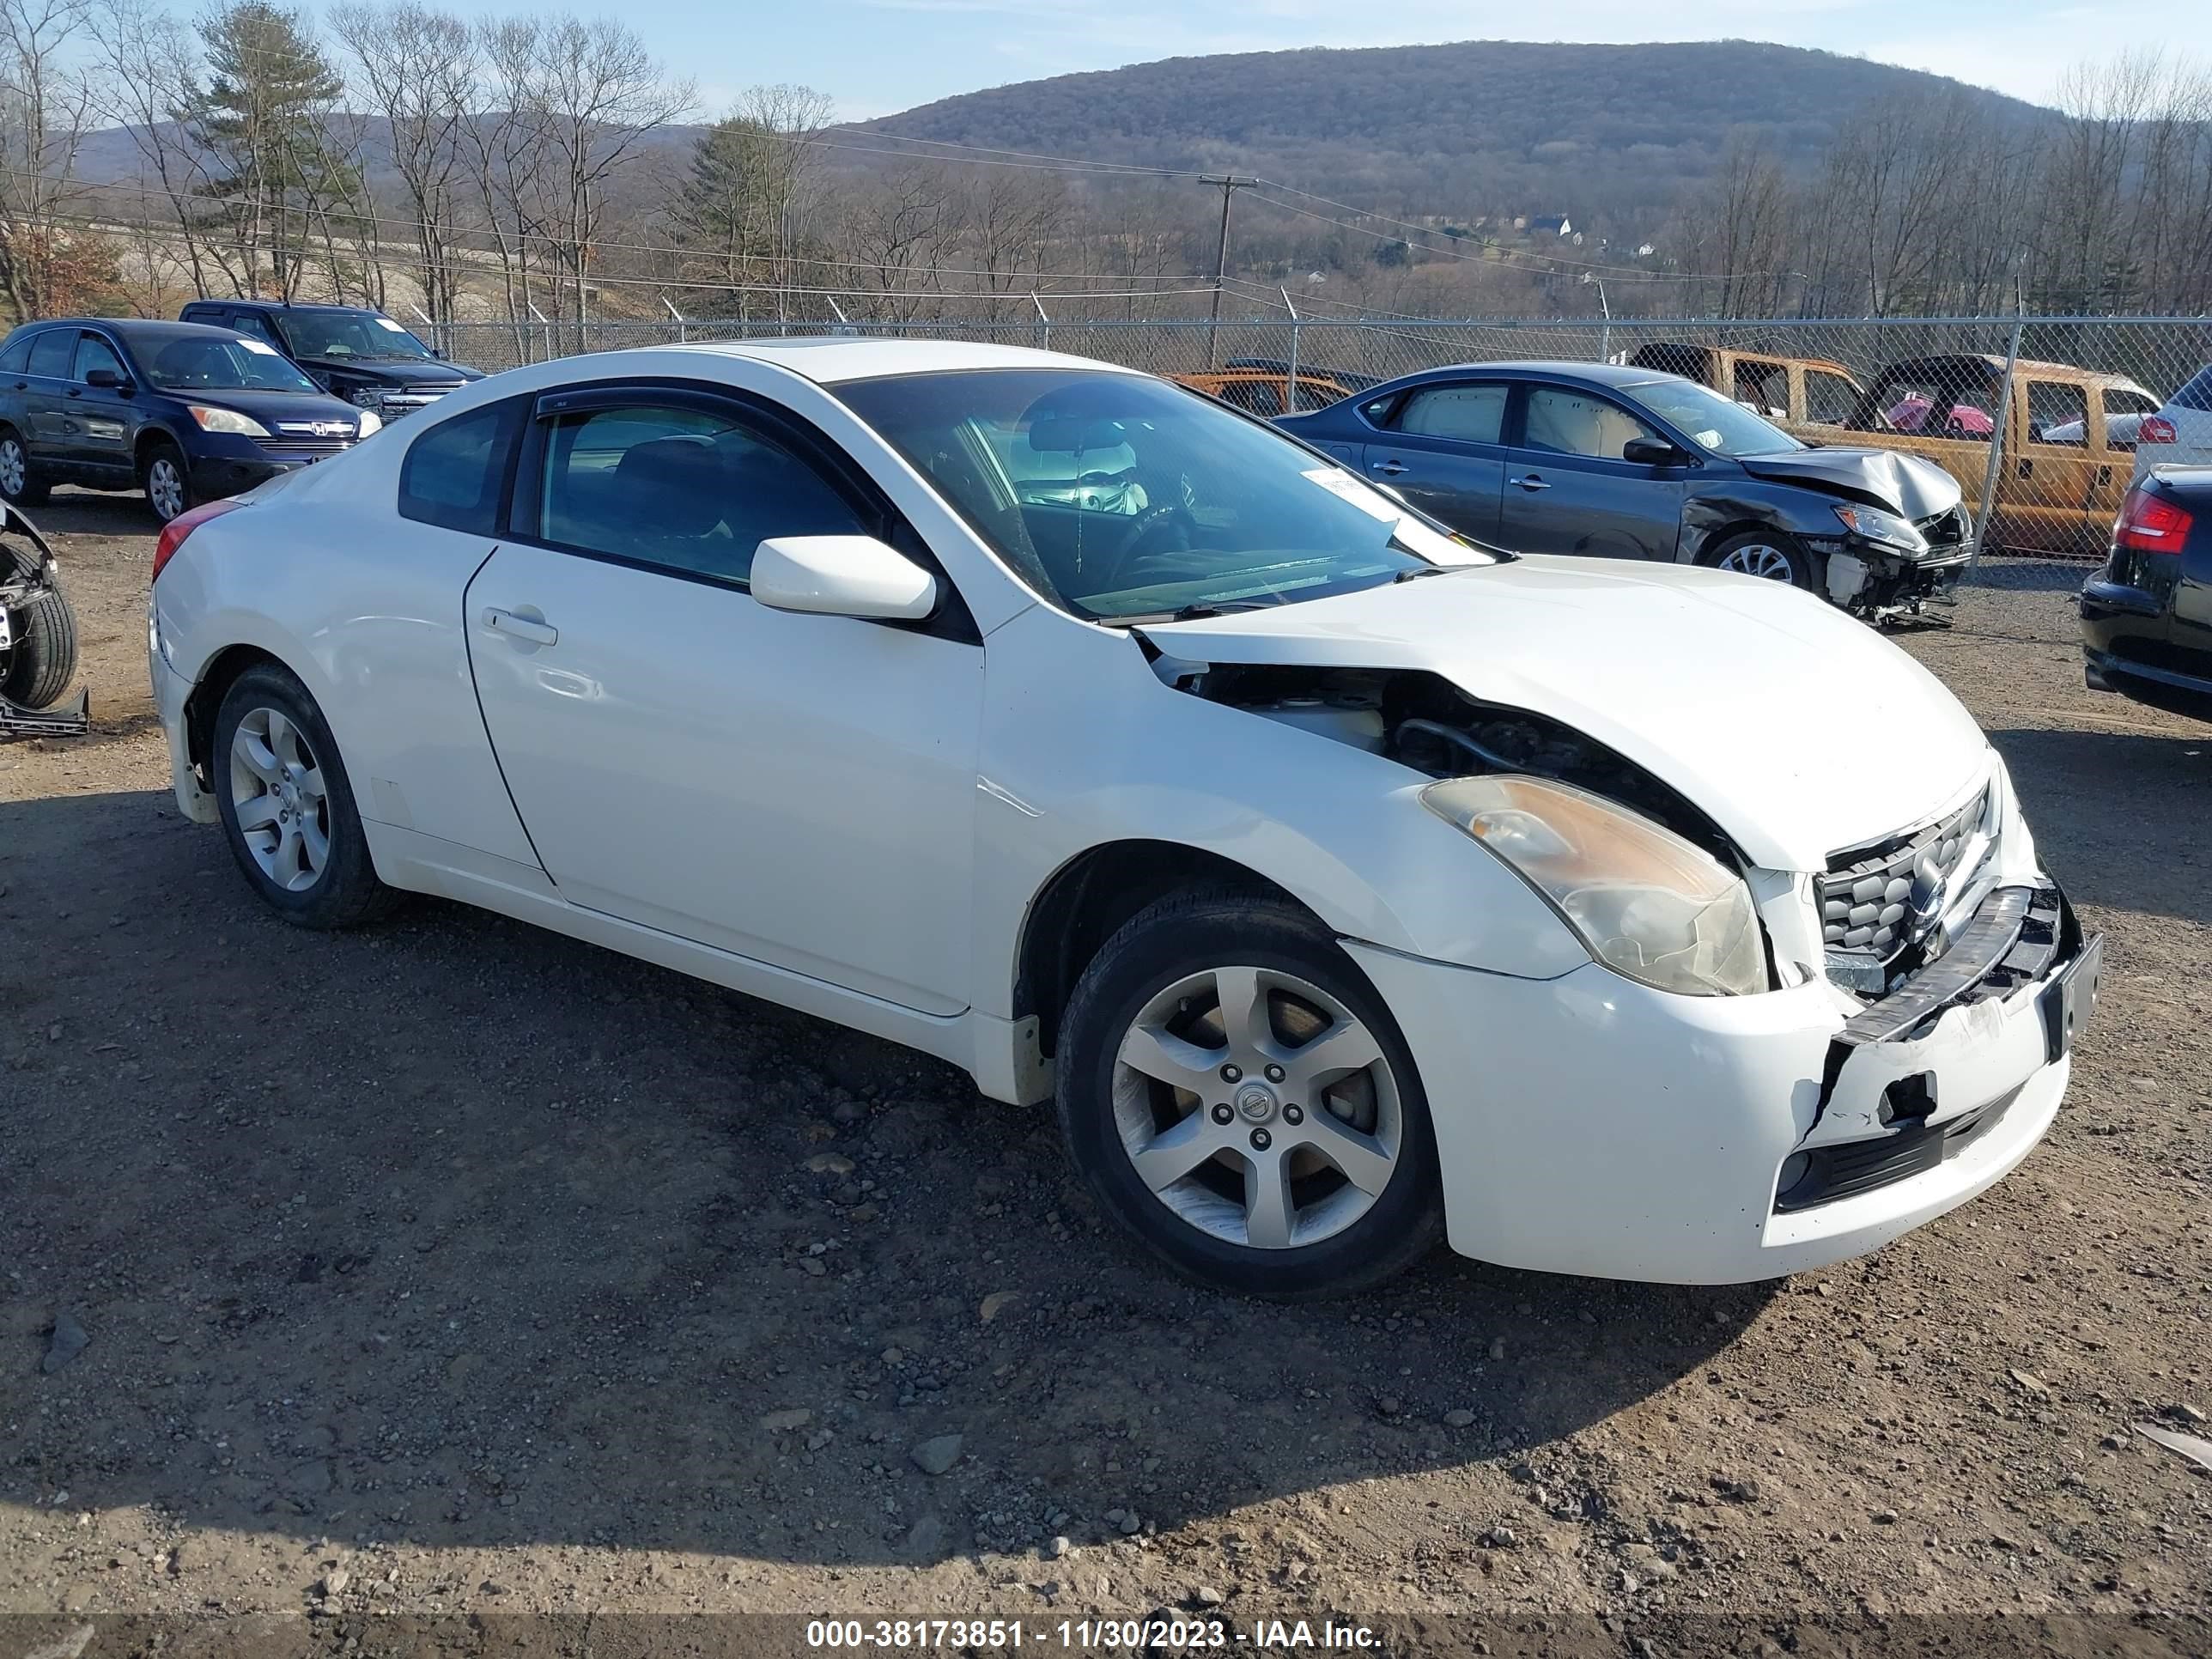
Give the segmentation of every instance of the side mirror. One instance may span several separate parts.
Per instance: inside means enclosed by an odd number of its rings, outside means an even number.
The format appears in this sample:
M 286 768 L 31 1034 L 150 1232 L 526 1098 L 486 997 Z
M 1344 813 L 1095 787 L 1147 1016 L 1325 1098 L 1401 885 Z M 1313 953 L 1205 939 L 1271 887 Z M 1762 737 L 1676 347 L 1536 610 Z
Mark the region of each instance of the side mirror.
M 125 376 L 115 369 L 105 368 L 94 368 L 86 372 L 86 385 L 95 388 L 122 390 L 130 388 L 131 383 Z
M 936 577 L 877 538 L 857 535 L 775 537 L 759 543 L 750 569 L 750 589 L 757 602 L 781 611 L 868 619 L 918 621 L 927 618 L 938 606 L 939 591 Z
M 1690 459 L 1672 443 L 1662 439 L 1640 437 L 1629 440 L 1623 446 L 1622 459 L 1628 463 L 1651 466 L 1663 466 L 1684 464 Z

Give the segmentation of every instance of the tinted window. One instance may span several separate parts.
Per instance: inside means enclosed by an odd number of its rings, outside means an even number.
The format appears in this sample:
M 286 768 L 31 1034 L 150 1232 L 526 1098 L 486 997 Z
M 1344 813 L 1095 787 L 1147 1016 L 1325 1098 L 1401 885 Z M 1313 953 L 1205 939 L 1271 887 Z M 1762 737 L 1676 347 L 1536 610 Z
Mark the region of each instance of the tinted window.
M 29 372 L 35 375 L 57 379 L 69 378 L 76 338 L 76 331 L 65 329 L 52 329 L 36 336 L 30 355 Z
M 2074 383 L 2030 380 L 2027 384 L 2030 439 L 2045 443 L 2086 447 L 2087 441 L 2086 427 L 2087 401 L 2084 388 Z
M 1658 436 L 1650 427 L 1611 403 L 1591 394 L 1559 386 L 1536 386 L 1529 391 L 1525 421 L 1525 446 L 1529 449 L 1597 459 L 1621 459 L 1624 445 L 1634 438 Z M 1723 409 L 1735 407 L 1717 398 Z M 1675 382 L 1675 386 L 1689 387 L 1690 382 Z
M 1408 398 L 1395 424 L 1405 433 L 1485 444 L 1500 443 L 1509 387 L 1502 384 L 1437 385 L 1419 389 Z
M 540 501 L 539 533 L 550 543 L 733 584 L 744 584 L 760 541 L 781 535 L 873 534 L 874 529 L 808 462 L 728 412 L 642 404 L 568 415 L 550 424 Z
M 276 343 L 276 337 L 265 319 L 258 313 L 241 312 L 232 314 L 231 323 L 239 332 L 271 343 Z
M 20 374 L 27 372 L 29 355 L 34 336 L 26 333 L 9 343 L 4 349 L 0 349 L 0 372 Z
M 107 368 L 119 377 L 127 378 L 126 371 L 118 356 L 105 339 L 87 331 L 80 339 L 74 362 L 74 378 L 80 382 L 88 380 L 90 370 Z
M 436 423 L 414 439 L 401 465 L 398 510 L 406 518 L 482 536 L 495 535 L 505 475 L 525 411 L 524 399 L 511 399 Z
M 287 331 L 299 355 L 330 359 L 433 359 L 435 354 L 397 321 L 379 313 L 366 311 L 320 312 L 292 310 L 285 312 Z

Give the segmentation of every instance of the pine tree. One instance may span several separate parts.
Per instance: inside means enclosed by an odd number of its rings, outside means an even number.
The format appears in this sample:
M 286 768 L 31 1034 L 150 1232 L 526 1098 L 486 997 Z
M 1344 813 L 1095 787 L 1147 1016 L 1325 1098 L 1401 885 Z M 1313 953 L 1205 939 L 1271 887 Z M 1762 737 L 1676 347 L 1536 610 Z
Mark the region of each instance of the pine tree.
M 331 143 L 324 117 L 343 91 L 343 80 L 301 16 L 264 0 L 232 0 L 200 25 L 210 72 L 205 85 L 193 87 L 184 106 L 173 112 L 209 161 L 210 179 L 199 192 L 211 203 L 210 222 L 228 228 L 240 262 L 240 289 L 250 294 L 262 289 L 264 261 L 276 294 L 288 297 L 296 291 L 306 243 L 316 215 L 356 193 L 359 181 Z

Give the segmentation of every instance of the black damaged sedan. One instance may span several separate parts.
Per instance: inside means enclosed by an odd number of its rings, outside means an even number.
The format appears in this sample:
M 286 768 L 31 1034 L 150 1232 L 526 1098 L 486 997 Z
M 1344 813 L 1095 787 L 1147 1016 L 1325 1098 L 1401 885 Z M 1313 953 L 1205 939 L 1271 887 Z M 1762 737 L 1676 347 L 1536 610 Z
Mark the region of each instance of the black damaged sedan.
M 1412 374 L 1280 425 L 1480 542 L 1512 550 L 1700 563 L 1794 583 L 1870 618 L 1913 612 L 1954 583 L 1972 554 L 1972 527 L 1958 482 L 1932 461 L 1887 450 L 1809 446 L 1710 389 L 1682 377 L 1610 364 L 1532 362 L 1466 365 Z

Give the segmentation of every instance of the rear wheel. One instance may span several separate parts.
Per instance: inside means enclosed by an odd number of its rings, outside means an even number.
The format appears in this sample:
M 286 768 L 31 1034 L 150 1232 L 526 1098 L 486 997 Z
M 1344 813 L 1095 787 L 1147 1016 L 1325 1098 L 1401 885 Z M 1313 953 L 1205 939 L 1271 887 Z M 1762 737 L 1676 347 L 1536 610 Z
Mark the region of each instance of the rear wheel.
M 163 440 L 149 448 L 141 479 L 151 512 L 158 521 L 165 525 L 194 505 L 188 470 L 183 453 L 173 444 Z
M 48 587 L 24 604 L 9 608 L 10 644 L 0 653 L 0 695 L 24 708 L 39 710 L 56 703 L 75 677 L 78 661 L 77 624 L 68 599 L 58 587 Z M 38 574 L 38 558 L 11 547 L 0 547 L 0 570 L 8 572 L 7 580 L 29 579 Z
M 1070 1157 L 1106 1207 L 1139 1240 L 1188 1276 L 1221 1289 L 1278 1298 L 1304 1299 L 1354 1291 L 1393 1275 L 1431 1249 L 1442 1225 L 1436 1156 L 1422 1085 L 1388 1009 L 1328 932 L 1290 904 L 1218 891 L 1170 897 L 1142 912 L 1112 937 L 1085 972 L 1062 1023 L 1058 1109 Z
M 1777 531 L 1756 531 L 1729 537 L 1705 551 L 1699 562 L 1711 567 L 1792 584 L 1802 589 L 1818 592 L 1820 573 L 1815 557 L 1788 533 Z
M 51 487 L 39 477 L 31 464 L 27 448 L 20 434 L 13 428 L 0 427 L 0 497 L 14 506 L 33 507 L 43 505 L 48 498 Z
M 282 668 L 266 665 L 246 671 L 226 692 L 216 715 L 210 771 L 227 838 L 241 872 L 266 903 L 295 925 L 319 929 L 337 929 L 366 921 L 388 910 L 399 896 L 377 877 L 337 747 L 317 705 L 298 678 Z

